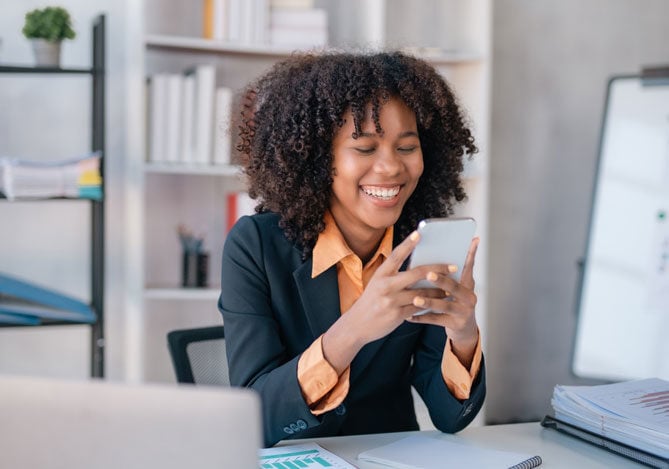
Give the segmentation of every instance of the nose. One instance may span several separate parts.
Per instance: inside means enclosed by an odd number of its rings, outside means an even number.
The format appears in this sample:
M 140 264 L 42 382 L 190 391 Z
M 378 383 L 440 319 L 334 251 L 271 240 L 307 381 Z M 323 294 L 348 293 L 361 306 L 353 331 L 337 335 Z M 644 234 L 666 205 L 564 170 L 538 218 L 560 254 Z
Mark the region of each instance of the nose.
M 377 155 L 374 166 L 374 170 L 376 173 L 391 176 L 397 175 L 402 171 L 403 165 L 401 157 L 392 149 L 379 149 Z

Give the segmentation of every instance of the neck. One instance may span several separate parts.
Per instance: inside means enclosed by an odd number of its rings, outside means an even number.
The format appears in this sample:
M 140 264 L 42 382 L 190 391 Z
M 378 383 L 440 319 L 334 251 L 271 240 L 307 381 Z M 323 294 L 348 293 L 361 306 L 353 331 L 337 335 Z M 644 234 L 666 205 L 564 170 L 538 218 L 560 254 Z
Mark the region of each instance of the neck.
M 344 239 L 349 247 L 361 260 L 364 266 L 371 259 L 378 248 L 385 233 L 386 229 L 369 231 L 352 230 L 338 225 L 337 225 Z

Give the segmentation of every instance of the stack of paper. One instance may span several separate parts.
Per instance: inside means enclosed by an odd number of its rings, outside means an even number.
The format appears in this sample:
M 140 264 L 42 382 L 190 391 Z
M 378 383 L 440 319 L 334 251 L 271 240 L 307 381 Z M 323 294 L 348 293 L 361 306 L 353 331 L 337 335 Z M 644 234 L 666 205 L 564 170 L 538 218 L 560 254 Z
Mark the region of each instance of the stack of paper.
M 52 162 L 34 161 L 28 161 L 16 158 L 0 158 L 0 163 L 2 180 L 0 187 L 5 197 L 10 200 L 23 199 L 56 198 L 54 197 L 79 198 L 102 200 L 102 179 L 100 170 L 101 156 L 98 151 L 82 157 Z
M 556 418 L 573 425 L 644 451 L 664 457 L 669 457 L 669 382 L 655 378 L 596 386 L 555 386 L 552 403 Z

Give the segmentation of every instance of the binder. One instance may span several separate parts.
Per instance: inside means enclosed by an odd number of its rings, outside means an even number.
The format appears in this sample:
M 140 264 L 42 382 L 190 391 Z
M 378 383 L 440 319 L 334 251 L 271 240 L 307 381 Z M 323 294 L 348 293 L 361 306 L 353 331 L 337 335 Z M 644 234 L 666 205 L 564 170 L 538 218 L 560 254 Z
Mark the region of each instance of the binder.
M 669 458 L 650 453 L 590 431 L 565 422 L 547 414 L 541 422 L 542 427 L 553 429 L 557 431 L 571 436 L 599 447 L 611 452 L 652 467 L 662 469 L 669 469 Z
M 38 325 L 42 320 L 75 322 L 79 323 L 94 323 L 97 315 L 89 305 L 79 300 L 46 288 L 0 273 L 0 323 L 22 325 Z

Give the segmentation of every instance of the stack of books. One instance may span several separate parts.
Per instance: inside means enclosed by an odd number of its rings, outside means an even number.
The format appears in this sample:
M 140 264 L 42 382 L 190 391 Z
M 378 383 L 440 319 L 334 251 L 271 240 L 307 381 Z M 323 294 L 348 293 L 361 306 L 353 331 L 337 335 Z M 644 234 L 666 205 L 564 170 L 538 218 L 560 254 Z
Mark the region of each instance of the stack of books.
M 29 161 L 24 159 L 8 157 L 0 158 L 0 191 L 8 200 L 17 200 L 55 198 L 67 198 L 101 200 L 102 196 L 101 153 L 96 152 L 80 157 L 55 161 Z
M 227 165 L 231 163 L 231 135 L 230 130 L 233 100 L 233 91 L 229 87 L 216 87 L 216 68 L 212 65 L 200 65 L 180 73 L 162 73 L 151 76 L 148 82 L 148 118 L 149 142 L 148 161 L 154 163 L 175 163 L 205 165 Z
M 245 45 L 271 45 L 301 48 L 310 48 L 326 46 L 328 41 L 327 10 L 315 8 L 313 0 L 203 0 L 203 38 Z
M 555 417 L 547 416 L 543 424 L 593 443 L 620 454 L 656 467 L 669 468 L 669 381 L 656 378 L 595 386 L 555 386 L 551 402 Z

